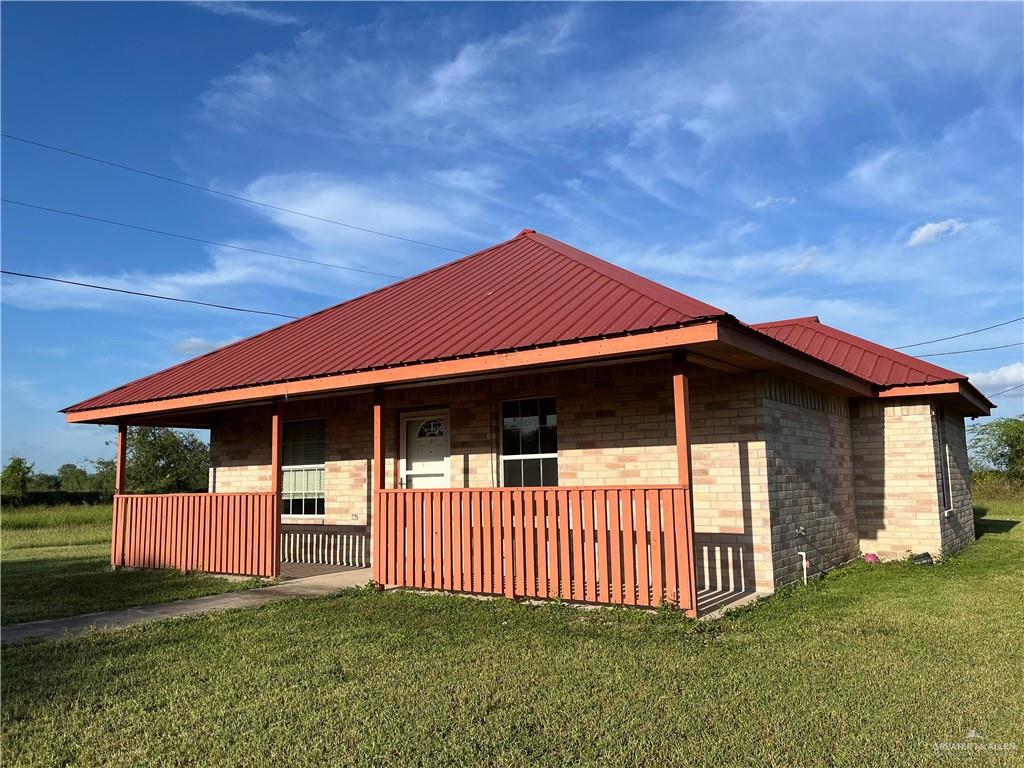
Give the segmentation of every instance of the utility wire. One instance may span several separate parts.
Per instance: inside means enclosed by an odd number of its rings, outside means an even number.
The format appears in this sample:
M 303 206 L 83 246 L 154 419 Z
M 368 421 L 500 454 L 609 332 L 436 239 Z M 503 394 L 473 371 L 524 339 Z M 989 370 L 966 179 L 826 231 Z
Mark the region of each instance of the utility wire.
M 292 256 L 259 249 L 250 248 L 152 228 L 119 221 L 101 218 L 70 211 L 43 206 L 17 200 L 5 198 L 0 198 L 3 203 L 49 212 L 82 219 L 165 236 L 252 253 L 265 255 L 293 261 L 351 271 L 388 278 L 401 279 L 401 276 L 385 273 Z
M 137 296 L 203 306 L 239 312 L 273 316 L 289 319 L 297 319 L 297 316 L 269 311 L 244 308 L 156 294 L 70 280 L 47 276 L 18 272 L 4 269 L 0 269 L 0 274 L 64 284 Z
M 209 187 L 82 153 L 61 147 L 6 133 L 1 133 L 4 138 L 68 155 L 186 187 L 195 189 L 241 202 L 344 227 L 349 229 L 409 243 L 460 254 L 465 253 L 463 251 L 427 241 L 418 240 L 331 219 L 214 189 Z
M 993 398 L 998 396 L 1015 390 L 1024 387 L 1024 383 L 1021 383 L 991 395 L 987 395 L 988 398 Z
M 1024 342 L 1016 342 L 1014 343 L 992 347 L 968 349 L 955 351 L 950 351 L 935 353 L 931 353 L 918 355 L 918 357 L 928 357 L 954 355 L 974 352 L 998 350 L 1020 346 L 1024 346 Z
M 946 337 L 895 347 L 892 349 L 903 349 L 920 346 L 942 341 L 958 338 L 965 336 L 1000 327 L 1024 320 L 1024 316 L 1020 316 L 997 324 L 974 330 Z

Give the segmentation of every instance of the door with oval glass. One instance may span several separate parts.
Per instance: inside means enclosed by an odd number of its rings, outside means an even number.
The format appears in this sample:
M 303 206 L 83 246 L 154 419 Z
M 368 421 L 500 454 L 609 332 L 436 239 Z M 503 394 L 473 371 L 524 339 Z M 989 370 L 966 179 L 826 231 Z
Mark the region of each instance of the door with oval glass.
M 449 488 L 449 449 L 448 414 L 443 412 L 405 415 L 402 420 L 401 442 L 400 478 L 401 488 Z

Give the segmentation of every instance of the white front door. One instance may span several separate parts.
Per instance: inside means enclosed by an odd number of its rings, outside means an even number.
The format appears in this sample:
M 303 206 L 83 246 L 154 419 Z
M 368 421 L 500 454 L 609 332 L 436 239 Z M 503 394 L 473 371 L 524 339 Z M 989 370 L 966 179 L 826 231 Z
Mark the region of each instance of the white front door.
M 429 413 L 403 417 L 401 455 L 401 483 L 403 488 L 449 488 L 448 468 L 449 454 L 448 417 L 446 413 Z

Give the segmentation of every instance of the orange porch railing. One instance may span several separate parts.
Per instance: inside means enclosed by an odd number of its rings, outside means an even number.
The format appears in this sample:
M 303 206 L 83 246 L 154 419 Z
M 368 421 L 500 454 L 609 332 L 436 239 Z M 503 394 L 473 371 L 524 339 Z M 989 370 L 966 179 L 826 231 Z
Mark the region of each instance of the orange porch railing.
M 376 491 L 378 518 L 374 533 L 375 580 L 383 585 L 529 598 L 557 598 L 580 602 L 650 606 L 671 603 L 689 611 L 695 611 L 691 512 L 688 488 L 680 486 L 631 487 L 442 489 L 438 490 L 385 489 Z
M 114 501 L 111 562 L 115 567 L 174 568 L 184 572 L 194 570 L 225 574 L 276 577 L 279 572 L 279 516 L 277 495 L 272 493 L 196 493 L 188 494 L 116 495 Z

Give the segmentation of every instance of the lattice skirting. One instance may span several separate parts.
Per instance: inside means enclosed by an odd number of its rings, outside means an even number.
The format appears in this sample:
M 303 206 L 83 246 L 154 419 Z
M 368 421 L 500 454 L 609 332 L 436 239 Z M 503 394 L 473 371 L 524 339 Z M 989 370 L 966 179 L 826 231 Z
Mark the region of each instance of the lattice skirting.
M 370 566 L 369 537 L 365 532 L 355 533 L 303 531 L 286 531 L 281 532 L 281 563 L 297 563 L 365 567 Z

